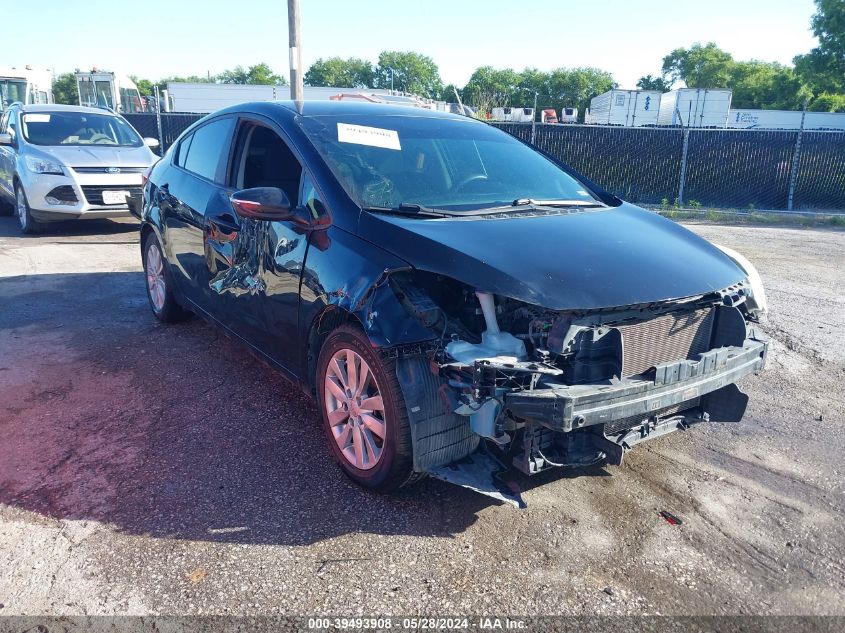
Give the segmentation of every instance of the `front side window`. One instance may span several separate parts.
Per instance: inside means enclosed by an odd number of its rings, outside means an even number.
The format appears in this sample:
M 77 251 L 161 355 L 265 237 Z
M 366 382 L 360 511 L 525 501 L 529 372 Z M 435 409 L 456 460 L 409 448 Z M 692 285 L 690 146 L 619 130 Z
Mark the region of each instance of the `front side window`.
M 193 132 L 189 147 L 183 140 L 177 162 L 187 170 L 195 174 L 212 181 L 218 181 L 218 170 L 222 159 L 228 156 L 229 143 L 234 122 L 233 118 L 222 118 L 211 122 L 199 128 Z M 183 156 L 186 151 L 187 155 Z
M 144 142 L 129 124 L 121 118 L 108 114 L 95 114 L 79 112 L 30 112 L 22 115 L 21 129 L 24 137 L 29 143 L 45 146 L 71 145 L 76 146 L 89 145 L 131 147 L 140 147 Z
M 236 189 L 245 189 L 259 187 L 275 187 L 284 191 L 291 204 L 295 204 L 298 198 L 302 168 L 298 160 L 284 140 L 271 128 L 248 121 L 240 125 L 238 136 L 239 157 L 235 164 L 234 185 Z
M 12 103 L 25 101 L 27 83 L 22 80 L 0 79 L 0 108 L 4 109 Z
M 316 220 L 328 214 L 327 213 L 325 206 L 318 192 L 312 179 L 308 174 L 304 174 L 302 178 L 302 182 L 300 190 L 299 204 L 307 210 L 313 219 Z
M 80 102 L 81 105 L 88 106 L 92 106 L 97 105 L 96 93 L 93 81 L 78 80 L 78 87 Z
M 140 112 L 142 111 L 140 95 L 137 89 L 120 88 L 120 99 L 122 112 L 133 113 Z
M 185 162 L 190 146 L 191 142 L 193 139 L 193 134 L 190 134 L 183 139 L 179 144 L 176 150 L 174 161 L 175 164 L 180 167 L 185 167 Z
M 482 123 L 463 120 L 416 116 L 377 116 L 351 115 L 346 117 L 332 116 L 304 117 L 300 124 L 334 175 L 353 201 L 363 207 L 396 208 L 402 205 L 418 205 L 454 213 L 469 213 L 487 208 L 502 207 L 522 199 L 565 201 L 577 204 L 600 204 L 580 183 L 547 158 L 508 134 Z
M 105 106 L 114 110 L 115 105 L 113 99 L 111 84 L 109 81 L 95 81 L 96 91 L 96 105 L 101 106 Z

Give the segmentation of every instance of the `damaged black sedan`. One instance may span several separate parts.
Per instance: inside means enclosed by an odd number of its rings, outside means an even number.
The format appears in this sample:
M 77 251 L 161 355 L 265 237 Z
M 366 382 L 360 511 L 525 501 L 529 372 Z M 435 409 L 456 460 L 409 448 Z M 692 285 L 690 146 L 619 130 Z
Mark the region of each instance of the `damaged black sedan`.
M 245 104 L 210 115 L 187 130 L 149 174 L 144 192 L 141 240 L 149 301 L 157 318 L 171 322 L 192 311 L 213 321 L 315 396 L 332 453 L 345 472 L 358 483 L 377 490 L 393 490 L 428 473 L 505 497 L 495 475 L 509 468 L 532 474 L 551 468 L 620 463 L 625 452 L 639 443 L 703 421 L 739 421 L 748 403 L 735 381 L 764 367 L 767 345 L 757 325 L 767 308 L 763 287 L 755 268 L 738 253 L 711 244 L 671 221 L 619 200 L 564 165 L 487 124 L 464 117 L 404 107 L 318 102 Z

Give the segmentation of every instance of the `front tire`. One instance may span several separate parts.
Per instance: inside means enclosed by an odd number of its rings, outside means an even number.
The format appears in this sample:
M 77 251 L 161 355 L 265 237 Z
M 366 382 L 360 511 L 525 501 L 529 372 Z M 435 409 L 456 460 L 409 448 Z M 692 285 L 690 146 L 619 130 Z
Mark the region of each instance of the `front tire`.
M 417 479 L 413 469 L 413 450 L 410 426 L 404 401 L 392 360 L 382 359 L 361 329 L 344 324 L 331 333 L 324 342 L 317 363 L 317 393 L 322 423 L 332 454 L 346 475 L 359 485 L 378 492 L 390 492 Z
M 143 249 L 143 264 L 148 298 L 153 314 L 161 321 L 167 323 L 183 320 L 187 314 L 175 299 L 173 288 L 166 260 L 158 238 L 153 232 L 149 232 L 144 240 Z
M 43 224 L 33 218 L 29 204 L 22 186 L 18 182 L 15 185 L 15 209 L 22 233 L 30 235 L 40 233 L 43 229 Z

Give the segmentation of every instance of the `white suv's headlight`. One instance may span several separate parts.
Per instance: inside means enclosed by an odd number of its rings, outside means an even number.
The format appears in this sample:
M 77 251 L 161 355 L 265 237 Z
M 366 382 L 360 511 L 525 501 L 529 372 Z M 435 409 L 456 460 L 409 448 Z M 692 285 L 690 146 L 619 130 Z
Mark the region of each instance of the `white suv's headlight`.
M 732 249 L 717 244 L 713 244 L 721 250 L 741 268 L 746 273 L 748 282 L 751 292 L 751 296 L 748 300 L 748 308 L 752 315 L 759 316 L 764 315 L 768 312 L 767 301 L 761 277 L 753 264 L 745 257 Z
M 40 174 L 44 174 L 65 175 L 62 166 L 57 162 L 48 159 L 30 156 L 25 157 L 26 167 L 32 172 Z

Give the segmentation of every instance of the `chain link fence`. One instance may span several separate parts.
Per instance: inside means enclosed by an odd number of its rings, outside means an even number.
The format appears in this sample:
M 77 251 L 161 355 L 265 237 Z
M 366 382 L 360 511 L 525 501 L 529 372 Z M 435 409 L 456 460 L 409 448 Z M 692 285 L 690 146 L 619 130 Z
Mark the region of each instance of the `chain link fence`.
M 647 128 L 537 124 L 534 140 L 537 147 L 577 170 L 609 191 L 631 202 L 643 204 L 670 204 L 751 210 L 845 210 L 845 132 L 828 131 L 732 130 L 713 129 Z M 155 112 L 123 115 L 142 136 L 160 139 L 163 154 L 183 131 L 204 115 L 188 113 L 160 113 L 160 123 Z M 497 127 L 530 143 L 532 135 L 531 123 L 494 123 Z
M 138 113 L 122 115 L 136 130 L 143 137 L 150 137 L 158 139 L 161 144 L 161 154 L 168 149 L 185 129 L 205 115 L 190 113 L 164 113 L 160 113 L 161 129 L 159 129 L 158 115 L 154 113 Z
M 625 200 L 642 204 L 669 204 L 750 210 L 787 210 L 824 211 L 845 209 L 845 132 L 828 131 L 734 130 L 711 129 L 651 128 L 537 124 L 535 135 L 535 145 Z M 530 143 L 531 123 L 494 123 L 498 127 Z
M 845 133 L 808 131 L 803 133 L 800 145 L 798 165 L 794 195 L 794 209 L 845 209 Z

